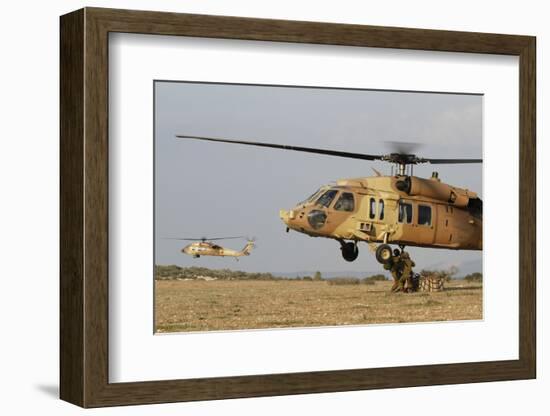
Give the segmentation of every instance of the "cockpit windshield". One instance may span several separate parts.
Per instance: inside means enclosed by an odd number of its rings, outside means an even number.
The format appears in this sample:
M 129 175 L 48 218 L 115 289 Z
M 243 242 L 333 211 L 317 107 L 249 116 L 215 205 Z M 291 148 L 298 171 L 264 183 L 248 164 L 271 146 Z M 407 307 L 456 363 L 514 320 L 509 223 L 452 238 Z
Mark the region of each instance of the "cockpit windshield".
M 299 203 L 298 205 L 304 205 L 308 203 L 313 202 L 314 199 L 320 194 L 321 190 L 321 188 L 319 188 L 311 195 L 306 199 Z
M 325 192 L 317 199 L 316 204 L 319 205 L 323 206 L 327 208 L 331 203 L 335 197 L 338 192 L 337 190 L 328 190 Z

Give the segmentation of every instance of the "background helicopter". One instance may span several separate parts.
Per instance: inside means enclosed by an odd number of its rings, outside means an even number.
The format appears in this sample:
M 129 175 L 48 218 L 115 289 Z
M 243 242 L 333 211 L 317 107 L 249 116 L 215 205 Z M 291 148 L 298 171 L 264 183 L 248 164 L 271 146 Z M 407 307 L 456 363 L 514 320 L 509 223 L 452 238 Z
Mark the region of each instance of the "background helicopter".
M 175 240 L 190 241 L 195 241 L 181 249 L 181 252 L 190 255 L 194 258 L 198 258 L 202 256 L 209 256 L 232 257 L 236 258 L 249 255 L 254 247 L 254 239 L 247 239 L 247 243 L 241 251 L 223 247 L 211 241 L 247 238 L 242 236 L 233 236 L 231 237 L 222 237 L 208 238 L 204 237 L 200 238 L 170 238 Z
M 475 192 L 442 183 L 436 171 L 429 179 L 413 176 L 413 166 L 420 163 L 445 164 L 482 163 L 482 159 L 445 159 L 423 158 L 407 152 L 396 152 L 385 155 L 373 155 L 277 144 L 196 136 L 176 135 L 180 138 L 272 148 L 371 161 L 378 160 L 393 163 L 397 168 L 395 174 L 384 176 L 375 171 L 377 176 L 338 180 L 335 185 L 325 185 L 308 198 L 290 210 L 280 210 L 280 217 L 287 226 L 287 232 L 291 229 L 310 236 L 332 238 L 340 242 L 342 255 L 345 260 L 354 261 L 358 256 L 357 242 L 366 241 L 380 263 L 390 262 L 392 252 L 390 244 L 396 244 L 403 248 L 407 246 L 471 250 L 482 250 L 482 202 Z

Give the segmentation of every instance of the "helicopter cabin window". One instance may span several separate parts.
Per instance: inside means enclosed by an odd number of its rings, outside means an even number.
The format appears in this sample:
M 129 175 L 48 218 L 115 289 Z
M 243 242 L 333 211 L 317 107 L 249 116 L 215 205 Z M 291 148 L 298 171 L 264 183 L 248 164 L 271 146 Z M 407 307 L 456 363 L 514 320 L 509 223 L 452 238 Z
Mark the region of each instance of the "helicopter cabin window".
M 410 224 L 412 221 L 412 204 L 404 202 L 399 202 L 399 210 L 398 221 L 401 223 L 406 223 Z
M 334 207 L 335 210 L 342 211 L 352 212 L 354 209 L 354 198 L 352 193 L 344 192 L 343 192 L 335 204 Z
M 376 215 L 376 201 L 374 198 L 370 198 L 369 209 L 369 217 L 370 219 L 374 219 Z
M 316 204 L 319 205 L 323 206 L 328 208 L 328 207 L 331 203 L 335 197 L 338 192 L 337 190 L 327 190 L 322 196 L 317 199 Z
M 430 206 L 422 205 L 418 205 L 418 225 L 422 225 L 431 226 L 431 215 L 432 211 Z
M 382 220 L 384 219 L 384 200 L 380 199 L 379 202 L 379 219 Z

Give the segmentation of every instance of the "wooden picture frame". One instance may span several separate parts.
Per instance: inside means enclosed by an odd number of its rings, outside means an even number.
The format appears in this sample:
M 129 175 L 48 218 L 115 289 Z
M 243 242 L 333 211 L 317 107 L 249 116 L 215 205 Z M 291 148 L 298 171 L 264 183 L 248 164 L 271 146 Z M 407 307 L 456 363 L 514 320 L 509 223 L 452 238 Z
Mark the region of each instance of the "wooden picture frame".
M 526 379 L 536 378 L 536 249 L 535 50 L 535 37 L 523 36 L 306 22 L 92 8 L 86 8 L 62 16 L 60 21 L 61 109 L 60 129 L 61 143 L 60 352 L 60 395 L 62 399 L 83 407 L 91 407 L 346 391 L 369 389 Z M 110 32 L 287 42 L 509 55 L 519 56 L 520 183 L 519 322 L 519 359 L 515 360 L 296 373 L 121 383 L 109 383 L 108 374 L 108 93 L 108 36 Z

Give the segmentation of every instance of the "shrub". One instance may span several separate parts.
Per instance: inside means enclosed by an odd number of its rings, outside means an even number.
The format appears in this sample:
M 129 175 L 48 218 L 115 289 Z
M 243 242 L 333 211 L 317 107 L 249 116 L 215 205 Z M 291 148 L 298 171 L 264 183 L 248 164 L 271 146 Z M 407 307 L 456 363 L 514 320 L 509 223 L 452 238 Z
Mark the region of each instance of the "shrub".
M 364 278 L 363 281 L 365 283 L 369 282 L 382 281 L 386 281 L 387 279 L 385 275 L 383 274 L 375 274 L 377 275 L 372 275 Z
M 356 285 L 360 283 L 360 279 L 353 277 L 338 277 L 331 279 L 327 280 L 328 284 L 331 285 Z
M 424 269 L 420 272 L 421 276 L 427 277 L 428 276 L 443 278 L 447 282 L 451 280 L 454 275 L 459 271 L 457 267 L 456 266 L 452 266 L 448 269 L 434 270 L 428 270 Z
M 482 273 L 476 272 L 475 273 L 469 274 L 464 277 L 464 281 L 465 280 L 469 282 L 481 282 L 483 281 L 483 277 Z

